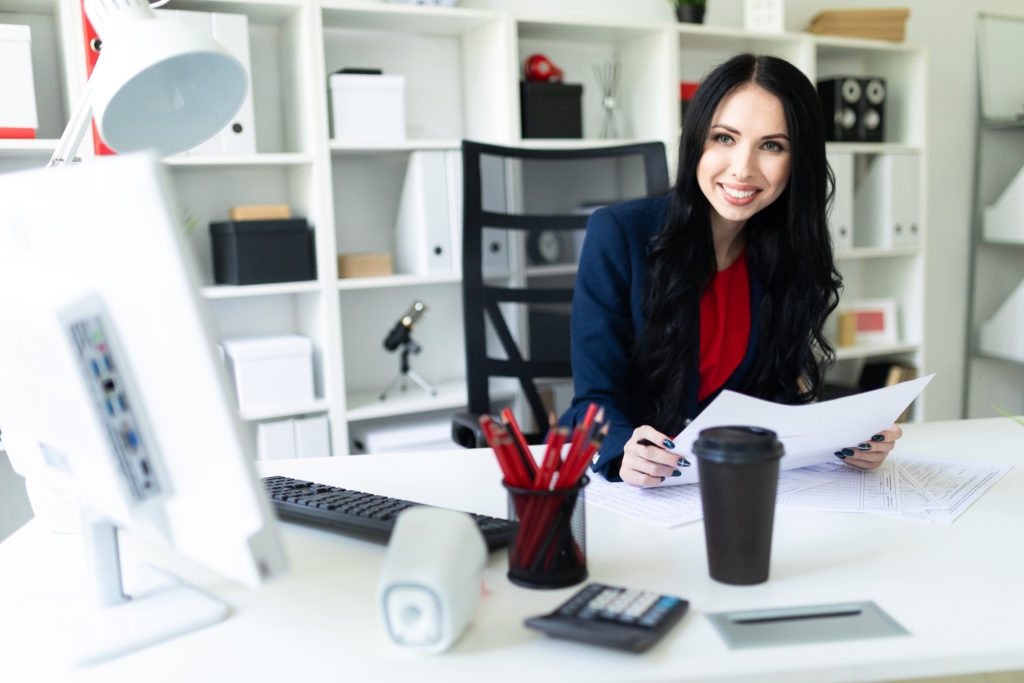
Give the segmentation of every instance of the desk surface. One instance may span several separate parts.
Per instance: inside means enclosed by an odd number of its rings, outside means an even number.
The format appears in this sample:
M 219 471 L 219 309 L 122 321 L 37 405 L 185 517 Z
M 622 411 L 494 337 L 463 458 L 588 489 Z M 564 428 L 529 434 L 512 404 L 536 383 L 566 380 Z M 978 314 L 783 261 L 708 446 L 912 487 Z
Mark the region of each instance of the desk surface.
M 60 680 L 200 680 L 279 681 L 320 674 L 336 681 L 504 681 L 773 680 L 788 681 L 880 680 L 1024 668 L 1024 466 L 1024 429 L 1007 419 L 995 419 L 908 425 L 897 452 L 920 457 L 1011 464 L 1016 466 L 953 524 L 930 525 L 873 515 L 778 510 L 769 582 L 757 586 L 737 587 L 716 583 L 708 577 L 700 522 L 664 531 L 592 506 L 587 508 L 587 553 L 591 580 L 676 594 L 691 600 L 690 614 L 652 650 L 640 656 L 550 639 L 522 626 L 524 618 L 550 610 L 577 589 L 543 591 L 520 588 L 505 580 L 506 553 L 492 553 L 484 575 L 485 593 L 469 630 L 447 654 L 430 656 L 414 655 L 393 649 L 376 620 L 376 583 L 384 546 L 297 524 L 283 524 L 292 572 L 254 592 L 189 565 L 177 569 L 233 606 L 234 614 L 219 624 L 98 666 L 62 674 Z M 505 514 L 505 498 L 493 457 L 485 451 L 456 451 L 433 454 L 385 455 L 260 463 L 264 474 L 282 474 L 500 516 Z M 873 599 L 913 634 L 907 637 L 730 651 L 706 618 L 706 612 Z M 0 585 L 9 583 L 11 565 L 53 543 L 74 541 L 43 533 L 31 523 L 0 545 Z M 50 680 L 47 671 L 0 641 L 0 680 Z M 155 551 L 127 545 L 125 560 Z

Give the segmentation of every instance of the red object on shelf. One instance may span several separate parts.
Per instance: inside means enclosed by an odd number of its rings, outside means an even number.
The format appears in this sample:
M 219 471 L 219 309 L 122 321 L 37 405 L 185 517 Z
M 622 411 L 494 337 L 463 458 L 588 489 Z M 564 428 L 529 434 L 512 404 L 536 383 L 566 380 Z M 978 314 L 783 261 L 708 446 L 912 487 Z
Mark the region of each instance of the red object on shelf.
M 698 88 L 699 84 L 698 82 L 680 82 L 680 99 L 684 101 L 688 101 L 692 100 Z
M 31 128 L 0 127 L 0 139 L 33 139 L 37 136 L 35 129 Z
M 100 53 L 100 40 L 85 11 L 84 4 L 85 0 L 81 0 L 81 8 L 85 46 L 85 53 L 87 73 L 87 77 L 90 77 Z M 91 122 L 95 155 L 111 155 L 116 153 L 104 143 L 96 127 L 95 120 Z
M 528 81 L 553 82 L 561 82 L 563 79 L 563 71 L 557 67 L 543 54 L 533 54 L 526 59 L 524 68 L 525 76 Z

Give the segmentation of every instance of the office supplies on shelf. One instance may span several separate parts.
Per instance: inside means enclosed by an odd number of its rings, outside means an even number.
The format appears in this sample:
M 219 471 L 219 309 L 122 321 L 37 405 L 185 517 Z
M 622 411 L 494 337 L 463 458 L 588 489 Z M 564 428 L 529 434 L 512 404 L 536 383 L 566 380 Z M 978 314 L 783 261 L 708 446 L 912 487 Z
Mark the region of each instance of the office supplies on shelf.
M 406 139 L 405 92 L 405 76 L 396 74 L 381 75 L 350 73 L 331 73 L 329 80 L 332 138 L 341 141 L 397 141 Z
M 306 218 L 291 218 L 211 222 L 209 226 L 212 250 L 214 282 L 218 284 L 242 285 L 315 280 L 316 272 L 312 234 Z
M 387 548 L 378 585 L 378 601 L 380 617 L 386 633 L 394 644 L 409 650 L 426 653 L 438 653 L 448 649 L 466 629 L 478 605 L 482 590 L 482 575 L 487 559 L 487 549 L 478 527 L 467 513 L 424 506 L 418 506 L 399 513 Z
M 395 238 L 396 252 L 395 265 L 397 272 L 421 275 L 458 273 L 461 266 L 462 190 L 461 154 L 453 150 L 419 150 L 410 152 L 396 216 Z
M 175 21 L 189 26 L 199 32 L 211 37 L 226 49 L 244 67 L 248 84 L 246 94 L 237 112 L 212 136 L 198 145 L 181 153 L 185 155 L 232 155 L 253 154 L 257 153 L 253 95 L 251 83 L 251 59 L 248 18 L 246 14 L 169 9 L 157 9 L 156 14 L 159 19 L 166 21 Z
M 737 424 L 747 424 L 773 430 L 786 449 L 779 468 L 786 470 L 834 460 L 836 447 L 854 446 L 889 427 L 920 393 L 935 374 L 924 377 L 873 391 L 807 405 L 784 405 L 750 397 L 728 390 L 724 391 L 673 440 L 677 447 L 671 451 L 685 457 L 691 454 L 690 448 L 700 431 L 710 427 Z M 696 467 L 683 469 L 680 477 L 667 477 L 660 487 L 693 483 L 699 479 Z
M 394 271 L 391 253 L 352 253 L 350 254 L 339 254 L 337 258 L 339 278 L 378 277 L 392 275 Z
M 229 208 L 229 220 L 234 221 L 258 220 L 281 219 L 288 219 L 292 217 L 289 204 L 260 204 L 258 205 L 245 205 L 233 206 Z
M 910 13 L 909 9 L 904 8 L 829 10 L 819 12 L 813 16 L 810 25 L 807 29 L 809 33 L 886 40 L 897 42 L 903 41 L 905 36 L 905 24 Z
M 731 649 L 802 644 L 841 640 L 853 640 L 911 635 L 908 631 L 874 602 L 864 602 L 832 604 L 712 613 L 706 616 Z
M 527 619 L 525 625 L 555 637 L 564 638 L 595 645 L 635 652 L 642 652 L 648 649 L 682 618 L 689 606 L 689 601 L 674 596 L 596 583 L 591 583 L 581 589 L 549 614 Z
M 313 345 L 311 339 L 302 335 L 287 334 L 222 339 L 221 345 L 224 350 L 229 373 L 235 384 L 239 410 L 243 412 L 296 409 L 312 403 L 314 399 L 313 358 Z
M 321 484 L 310 481 L 281 476 L 265 477 L 263 481 L 277 515 L 287 519 L 297 519 L 334 527 L 344 532 L 360 533 L 381 539 L 389 538 L 399 513 L 420 504 L 411 501 Z M 484 515 L 470 514 L 485 539 L 490 551 L 506 546 L 508 521 Z
M 31 53 L 31 28 L 25 25 L 0 24 L 0 112 L 0 138 L 35 138 L 38 125 Z

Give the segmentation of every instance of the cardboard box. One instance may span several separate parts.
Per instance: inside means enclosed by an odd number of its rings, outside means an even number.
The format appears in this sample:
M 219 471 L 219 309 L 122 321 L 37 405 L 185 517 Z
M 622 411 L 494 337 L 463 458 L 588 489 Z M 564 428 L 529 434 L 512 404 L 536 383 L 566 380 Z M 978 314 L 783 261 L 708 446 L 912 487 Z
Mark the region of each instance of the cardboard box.
M 230 374 L 234 381 L 240 412 L 287 410 L 308 405 L 314 401 L 314 388 L 312 362 L 312 342 L 309 338 L 298 335 L 267 336 L 223 339 L 222 345 Z
M 405 78 L 400 75 L 332 74 L 329 79 L 332 128 L 332 137 L 336 140 L 359 141 L 379 141 L 402 140 L 406 139 L 405 122 Z
M 311 280 L 316 278 L 311 233 L 305 219 L 287 219 L 215 222 L 209 225 L 212 245 L 214 279 L 217 284 L 240 285 Z
M 231 207 L 229 210 L 229 220 L 234 221 L 284 219 L 291 219 L 290 208 L 288 204 L 267 204 L 265 205 L 244 205 Z
M 387 253 L 355 253 L 338 255 L 338 278 L 351 278 L 393 275 L 392 256 Z
M 29 26 L 0 24 L 0 62 L 3 66 L 0 70 L 0 138 L 35 138 L 38 124 L 31 56 L 31 36 Z

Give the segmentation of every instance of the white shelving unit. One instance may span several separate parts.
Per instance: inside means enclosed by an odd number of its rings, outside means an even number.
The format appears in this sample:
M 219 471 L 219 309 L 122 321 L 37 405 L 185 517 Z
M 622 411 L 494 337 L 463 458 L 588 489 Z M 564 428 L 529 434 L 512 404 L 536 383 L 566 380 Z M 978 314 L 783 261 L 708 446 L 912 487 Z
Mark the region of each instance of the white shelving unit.
M 1024 15 L 1014 17 L 980 14 L 979 19 L 979 118 L 977 127 L 972 241 L 970 259 L 970 287 L 964 411 L 964 417 L 987 417 L 996 415 L 993 406 L 1013 414 L 1024 412 L 1024 337 L 1017 329 L 1024 327 L 1024 305 L 1014 295 L 1024 284 L 1024 181 L 1024 89 L 1017 66 L 1004 58 L 1015 52 L 1024 36 Z
M 201 295 L 210 303 L 222 336 L 295 333 L 313 338 L 316 401 L 295 411 L 241 416 L 254 432 L 258 421 L 307 414 L 328 415 L 334 455 L 350 453 L 349 427 L 360 422 L 430 418 L 441 420 L 466 405 L 459 267 L 443 274 L 337 279 L 337 254 L 370 251 L 395 253 L 394 223 L 406 167 L 413 152 L 458 150 L 462 138 L 498 143 L 561 148 L 651 140 L 664 141 L 674 166 L 680 121 L 679 80 L 697 80 L 717 63 L 742 50 L 789 58 L 813 80 L 837 74 L 882 75 L 890 85 L 884 143 L 830 143 L 830 152 L 852 154 L 864 168 L 883 154 L 914 156 L 919 171 L 925 169 L 924 54 L 912 46 L 794 34 L 753 34 L 742 30 L 662 22 L 629 24 L 600 18 L 559 21 L 516 14 L 513 1 L 506 10 L 414 6 L 353 0 L 175 0 L 168 8 L 240 13 L 248 16 L 257 150 L 255 155 L 224 157 L 176 157 L 165 160 L 187 214 L 195 223 L 188 239 L 204 274 Z M 0 22 L 31 25 L 41 140 L 0 142 L 0 172 L 43 165 L 52 150 L 85 79 L 79 0 L 7 0 L 0 9 Z M 293 215 L 306 217 L 315 233 L 316 281 L 233 287 L 214 286 L 207 223 L 226 219 L 230 205 L 289 203 Z M 856 245 L 838 252 L 849 298 L 896 298 L 902 329 L 896 346 L 841 349 L 836 377 L 854 377 L 867 359 L 896 357 L 927 371 L 923 339 L 922 246 Z M 346 143 L 330 137 L 327 76 L 343 67 L 374 67 L 405 76 L 406 141 Z M 520 130 L 519 76 L 523 59 L 537 51 L 564 68 L 566 81 L 583 84 L 583 140 L 522 140 Z M 430 309 L 414 330 L 423 353 L 411 357 L 413 367 L 439 390 L 434 397 L 414 386 L 381 402 L 377 396 L 398 372 L 398 355 L 384 350 L 382 340 L 413 299 L 423 299 Z M 622 65 L 616 115 L 620 140 L 598 139 L 605 110 L 594 66 L 612 61 Z M 926 231 L 924 172 L 919 173 L 919 241 Z

